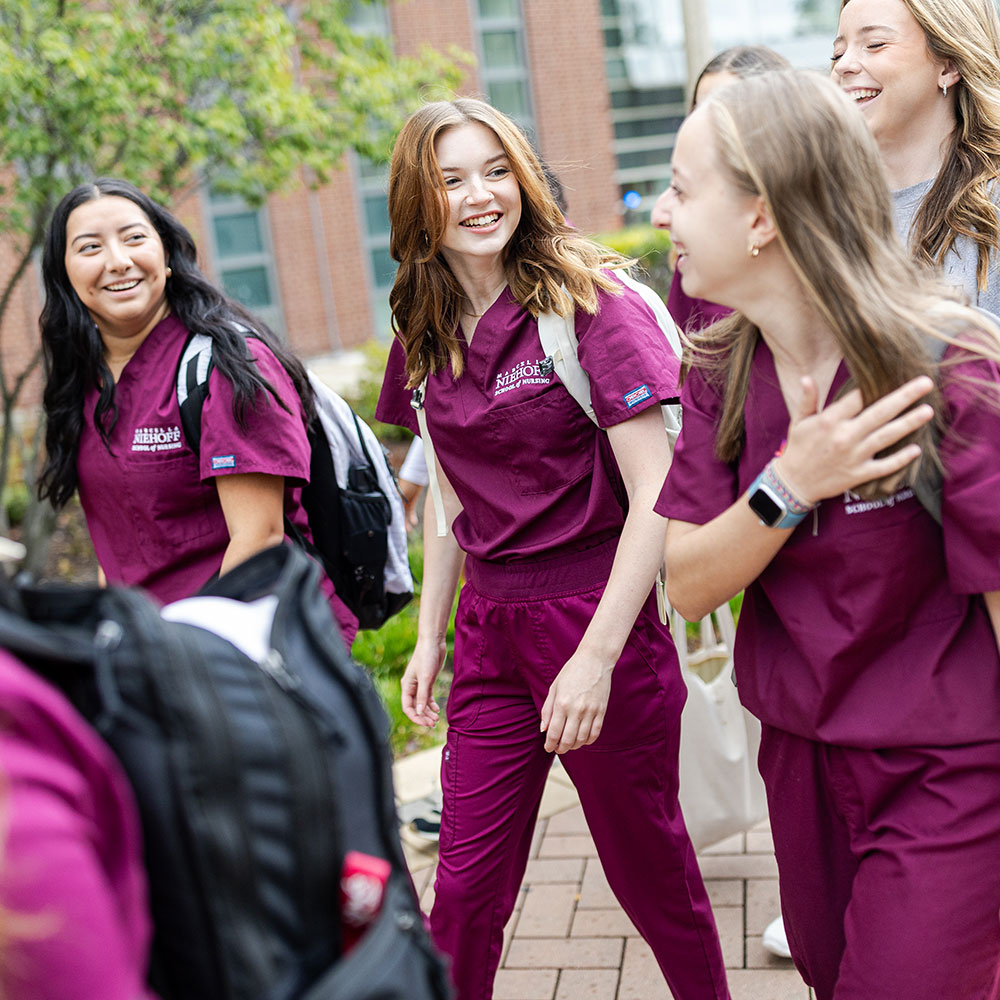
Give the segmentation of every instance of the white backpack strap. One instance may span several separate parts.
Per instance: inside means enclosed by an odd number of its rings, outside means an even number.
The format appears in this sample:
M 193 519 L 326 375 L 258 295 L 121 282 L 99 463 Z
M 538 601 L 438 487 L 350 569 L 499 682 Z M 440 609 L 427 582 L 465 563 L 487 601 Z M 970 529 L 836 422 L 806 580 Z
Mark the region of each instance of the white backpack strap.
M 616 270 L 614 275 L 627 286 L 638 293 L 650 308 L 675 354 L 679 357 L 683 354 L 683 348 L 678 327 L 658 293 L 653 289 L 634 278 L 624 270 Z
M 566 317 L 554 312 L 539 313 L 537 321 L 539 339 L 546 359 L 551 359 L 554 370 L 570 394 L 593 423 L 598 424 L 592 403 L 589 377 L 580 364 L 578 357 L 578 343 L 575 333 L 574 312 L 572 309 Z
M 193 334 L 188 342 L 178 367 L 176 388 L 178 404 L 183 406 L 190 392 L 207 381 L 212 357 L 213 342 L 211 337 L 205 334 Z M 189 373 L 189 368 L 194 358 L 198 358 L 194 367 Z
M 428 483 L 436 519 L 437 537 L 446 537 L 448 533 L 448 526 L 441 492 L 433 446 L 427 423 L 425 406 L 428 379 L 426 375 L 420 386 L 413 391 L 411 406 L 415 409 L 427 467 Z
M 639 281 L 623 270 L 618 270 L 614 273 L 625 285 L 640 295 L 651 310 L 673 351 L 678 358 L 682 357 L 683 349 L 680 331 L 659 295 L 655 290 Z M 661 406 L 664 423 L 672 449 L 680 432 L 681 426 L 681 410 L 679 404 L 665 404 Z

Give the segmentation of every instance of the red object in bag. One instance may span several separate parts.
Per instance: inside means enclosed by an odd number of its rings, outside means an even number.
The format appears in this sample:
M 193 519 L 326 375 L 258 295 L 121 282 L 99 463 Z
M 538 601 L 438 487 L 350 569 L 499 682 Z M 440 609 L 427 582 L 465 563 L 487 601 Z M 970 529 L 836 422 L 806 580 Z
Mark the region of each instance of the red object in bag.
M 390 861 L 353 850 L 345 854 L 340 885 L 341 907 L 342 949 L 344 953 L 351 950 L 378 914 L 381 908 L 391 867 Z

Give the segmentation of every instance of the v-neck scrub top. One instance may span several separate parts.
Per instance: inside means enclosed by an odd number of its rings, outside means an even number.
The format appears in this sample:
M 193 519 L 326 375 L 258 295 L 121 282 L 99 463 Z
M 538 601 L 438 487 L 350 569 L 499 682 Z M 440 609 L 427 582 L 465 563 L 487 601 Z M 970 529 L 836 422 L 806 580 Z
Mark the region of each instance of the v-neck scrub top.
M 307 521 L 300 502 L 301 486 L 308 481 L 310 452 L 301 404 L 292 381 L 267 346 L 255 338 L 247 338 L 247 346 L 261 373 L 291 412 L 280 407 L 267 391 L 259 393 L 243 430 L 232 415 L 232 384 L 216 367 L 209 376 L 209 394 L 203 408 L 200 453 L 196 456 L 184 438 L 176 395 L 176 374 L 188 331 L 176 317 L 168 316 L 152 330 L 123 370 L 114 391 L 118 417 L 110 436 L 110 453 L 94 426 L 93 416 L 98 397 L 96 386 L 85 393 L 83 426 L 77 460 L 80 499 L 100 565 L 111 582 L 143 587 L 164 603 L 192 595 L 218 572 L 230 538 L 214 481 L 215 476 L 258 472 L 285 478 L 285 514 L 308 533 Z
M 1000 730 L 1000 656 L 981 593 L 1000 589 L 1000 416 L 967 379 L 987 381 L 994 401 L 1000 373 L 994 362 L 975 360 L 944 368 L 941 381 L 949 426 L 939 449 L 945 467 L 942 531 L 908 487 L 883 500 L 867 501 L 850 492 L 824 501 L 798 527 L 758 578 L 747 587 L 737 634 L 734 663 L 742 702 L 765 723 L 811 740 L 869 749 L 896 746 L 947 746 L 996 739 Z M 685 381 L 682 396 L 683 428 L 656 511 L 670 518 L 703 525 L 730 507 L 748 488 L 785 439 L 789 418 L 769 348 L 761 339 L 755 353 L 745 409 L 746 442 L 738 463 L 726 464 L 715 456 L 714 441 L 723 403 L 718 391 L 695 369 Z M 842 363 L 831 389 L 831 399 L 848 378 Z
M 513 298 L 508 287 L 479 320 L 470 346 L 459 333 L 466 369 L 456 380 L 449 367 L 428 378 L 425 413 L 436 456 L 464 508 L 452 525 L 456 541 L 465 552 L 480 561 L 513 563 L 562 556 L 595 547 L 620 535 L 624 521 L 625 494 L 610 445 L 552 373 L 544 374 L 536 320 Z M 601 428 L 613 426 L 664 400 L 677 397 L 679 364 L 650 310 L 636 293 L 624 287 L 622 296 L 600 290 L 597 315 L 575 310 L 579 360 L 590 378 L 593 407 Z M 379 420 L 418 430 L 404 368 L 404 353 L 398 341 L 392 346 L 376 414 Z

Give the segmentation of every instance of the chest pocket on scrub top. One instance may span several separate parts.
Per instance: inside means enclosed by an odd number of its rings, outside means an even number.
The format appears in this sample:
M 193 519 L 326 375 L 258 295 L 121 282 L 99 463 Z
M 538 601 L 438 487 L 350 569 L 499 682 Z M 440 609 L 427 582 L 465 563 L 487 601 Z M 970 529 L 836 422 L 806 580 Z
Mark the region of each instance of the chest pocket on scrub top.
M 150 544 L 167 546 L 167 551 L 178 543 L 203 537 L 213 531 L 213 519 L 210 515 L 209 504 L 211 497 L 218 503 L 214 487 L 201 484 L 197 458 L 189 451 L 174 454 L 152 453 L 129 455 L 125 462 L 124 486 L 129 498 L 138 534 Z
M 489 412 L 489 430 L 506 462 L 518 492 L 523 495 L 545 494 L 562 489 L 592 474 L 594 466 L 593 424 L 560 384 L 553 384 L 545 393 Z

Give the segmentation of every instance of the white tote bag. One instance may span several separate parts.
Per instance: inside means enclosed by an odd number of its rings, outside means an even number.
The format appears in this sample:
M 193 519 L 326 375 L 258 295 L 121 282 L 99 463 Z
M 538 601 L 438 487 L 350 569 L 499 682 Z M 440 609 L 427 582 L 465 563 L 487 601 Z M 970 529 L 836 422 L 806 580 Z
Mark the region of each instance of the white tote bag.
M 689 834 L 697 851 L 756 825 L 767 817 L 765 790 L 756 765 L 761 733 L 760 722 L 741 706 L 732 678 L 735 623 L 727 603 L 700 622 L 701 646 L 690 651 L 685 621 L 674 611 L 673 634 L 688 695 L 682 715 L 680 749 L 680 802 Z

